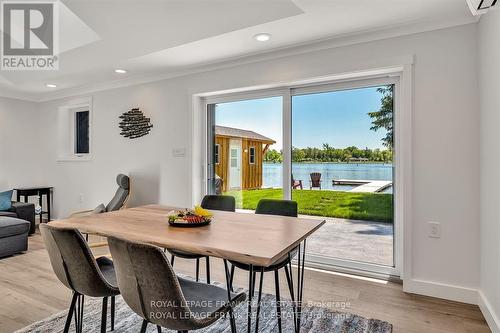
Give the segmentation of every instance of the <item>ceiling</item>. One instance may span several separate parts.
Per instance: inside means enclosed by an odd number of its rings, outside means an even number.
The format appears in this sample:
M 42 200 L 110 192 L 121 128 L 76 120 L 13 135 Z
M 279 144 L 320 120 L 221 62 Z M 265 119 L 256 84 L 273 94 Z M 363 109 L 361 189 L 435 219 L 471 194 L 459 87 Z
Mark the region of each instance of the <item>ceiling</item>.
M 433 26 L 448 26 L 475 22 L 464 0 L 231 0 L 62 0 L 59 12 L 60 50 L 59 71 L 0 71 L 0 95 L 36 100 L 45 99 L 49 96 L 110 83 L 151 75 L 175 73 L 207 65 L 329 39 L 364 34 L 375 31 L 400 29 L 409 26 L 418 26 L 423 30 Z M 252 37 L 259 32 L 271 33 L 272 37 L 269 42 L 258 42 Z M 117 68 L 127 69 L 129 73 L 120 75 L 113 71 Z M 57 84 L 57 88 L 46 88 L 47 83 Z

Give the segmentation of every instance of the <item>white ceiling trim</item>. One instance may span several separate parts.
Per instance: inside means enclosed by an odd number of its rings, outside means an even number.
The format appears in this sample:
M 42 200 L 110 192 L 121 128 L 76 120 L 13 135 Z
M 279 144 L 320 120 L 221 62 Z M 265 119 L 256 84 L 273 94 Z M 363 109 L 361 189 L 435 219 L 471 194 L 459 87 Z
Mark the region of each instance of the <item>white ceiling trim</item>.
M 194 66 L 177 71 L 170 71 L 152 75 L 137 75 L 118 80 L 108 81 L 90 85 L 64 89 L 58 91 L 42 93 L 26 93 L 13 91 L 7 92 L 0 92 L 0 96 L 36 102 L 43 102 L 102 91 L 169 79 L 183 76 L 253 63 L 322 50 L 386 39 L 449 28 L 457 26 L 478 23 L 478 17 L 472 17 L 436 22 L 421 22 L 394 27 L 387 27 L 380 29 L 346 34 L 325 39 L 306 42 L 285 47 L 246 55 Z

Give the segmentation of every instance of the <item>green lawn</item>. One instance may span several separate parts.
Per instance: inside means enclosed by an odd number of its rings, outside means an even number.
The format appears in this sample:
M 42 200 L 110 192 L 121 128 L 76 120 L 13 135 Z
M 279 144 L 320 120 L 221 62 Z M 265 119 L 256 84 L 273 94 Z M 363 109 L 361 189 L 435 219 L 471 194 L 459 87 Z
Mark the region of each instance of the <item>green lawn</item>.
M 298 202 L 299 214 L 303 214 L 329 217 L 388 222 L 392 223 L 393 219 L 393 195 L 380 193 L 357 193 L 337 191 L 301 190 L 293 190 L 292 199 Z M 282 199 L 282 189 L 262 189 L 258 190 L 230 191 L 224 194 L 235 196 L 238 208 L 254 210 L 259 200 L 264 198 L 273 199 Z

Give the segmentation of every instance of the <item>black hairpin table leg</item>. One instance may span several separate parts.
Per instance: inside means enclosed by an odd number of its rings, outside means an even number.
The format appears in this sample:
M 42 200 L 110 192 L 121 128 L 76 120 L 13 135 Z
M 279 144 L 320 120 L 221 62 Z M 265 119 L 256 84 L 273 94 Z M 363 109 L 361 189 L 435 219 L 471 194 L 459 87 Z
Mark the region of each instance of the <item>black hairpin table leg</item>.
M 296 305 L 296 333 L 300 332 L 301 318 L 302 303 L 303 295 L 304 277 L 305 259 L 306 244 L 306 240 L 304 240 L 302 245 L 301 243 L 299 246 L 297 264 L 297 291 L 296 298 L 297 296 Z
M 262 295 L 263 278 L 264 274 L 264 267 L 261 268 L 260 276 L 259 291 L 257 303 L 256 320 L 255 328 L 255 332 L 257 333 L 258 331 L 260 316 L 261 303 Z
M 230 305 L 229 311 L 230 319 L 231 333 L 236 333 L 236 327 L 234 314 L 233 309 L 232 298 L 231 294 L 232 288 L 232 276 L 229 270 L 228 263 L 226 259 L 224 259 L 224 263 L 226 279 L 228 296 L 228 300 Z
M 251 332 L 252 312 L 252 301 L 254 281 L 254 267 L 253 265 L 249 265 L 249 288 L 248 307 L 247 332 L 249 333 Z

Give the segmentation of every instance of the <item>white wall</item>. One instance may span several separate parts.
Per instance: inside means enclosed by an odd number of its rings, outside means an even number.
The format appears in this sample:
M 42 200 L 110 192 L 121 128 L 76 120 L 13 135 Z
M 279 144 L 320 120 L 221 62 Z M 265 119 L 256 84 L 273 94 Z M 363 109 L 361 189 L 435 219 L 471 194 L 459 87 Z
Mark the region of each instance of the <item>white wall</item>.
M 40 114 L 35 103 L 0 97 L 0 191 L 11 189 L 15 187 L 42 184 L 41 174 L 47 163 L 43 159 L 42 152 L 47 151 L 47 145 L 43 143 L 43 128 L 39 128 Z
M 498 174 L 500 163 L 500 133 L 499 129 L 500 119 L 500 65 L 498 61 L 500 57 L 500 45 L 498 41 L 500 37 L 500 9 L 488 13 L 482 17 L 479 26 L 479 77 L 481 114 L 480 137 L 481 155 L 480 159 L 481 163 L 481 243 L 481 286 L 480 284 L 483 311 L 488 319 L 493 332 L 500 332 L 500 241 L 500 213 L 499 209 L 500 195 L 500 178 Z
M 134 179 L 134 204 L 156 202 L 181 206 L 191 206 L 191 181 L 199 181 L 200 172 L 192 172 L 191 155 L 196 158 L 197 152 L 192 152 L 192 95 L 198 93 L 290 81 L 367 69 L 376 66 L 393 65 L 398 57 L 415 55 L 414 72 L 413 199 L 412 237 L 413 247 L 413 276 L 416 280 L 435 282 L 456 287 L 458 294 L 450 297 L 461 299 L 462 287 L 467 292 L 479 286 L 479 127 L 476 68 L 476 25 L 468 25 L 454 28 L 319 51 L 248 64 L 131 87 L 94 93 L 94 160 L 90 162 L 57 162 L 55 149 L 57 145 L 56 122 L 57 107 L 64 104 L 66 99 L 42 103 L 40 108 L 48 134 L 45 142 L 48 159 L 44 175 L 55 187 L 56 216 L 63 217 L 75 209 L 92 207 L 110 198 L 115 188 L 113 177 L 119 172 L 130 172 Z M 118 135 L 118 115 L 134 106 L 140 107 L 152 120 L 154 127 L 149 135 L 133 142 Z M 427 221 L 437 221 L 442 223 L 442 237 L 438 239 L 428 238 Z M 176 147 L 186 147 L 187 157 L 174 158 L 170 152 Z M 77 203 L 80 192 L 84 194 L 84 204 Z

